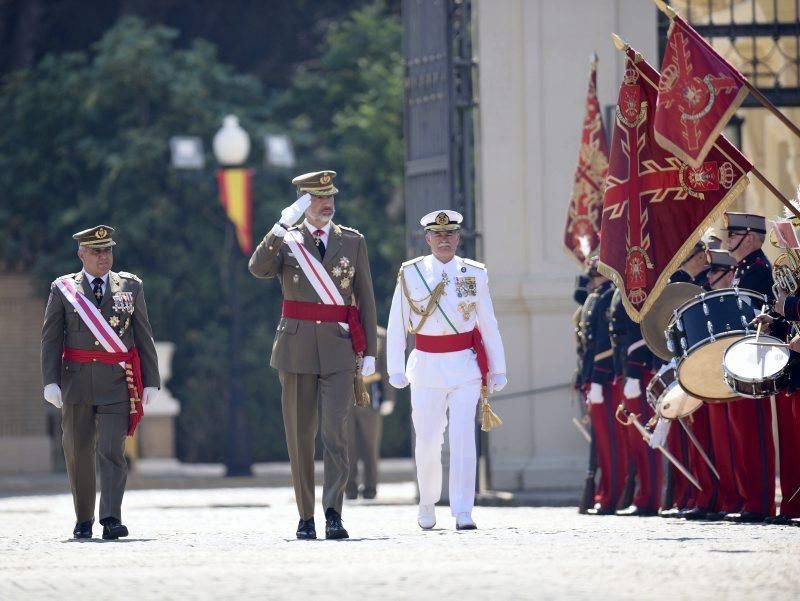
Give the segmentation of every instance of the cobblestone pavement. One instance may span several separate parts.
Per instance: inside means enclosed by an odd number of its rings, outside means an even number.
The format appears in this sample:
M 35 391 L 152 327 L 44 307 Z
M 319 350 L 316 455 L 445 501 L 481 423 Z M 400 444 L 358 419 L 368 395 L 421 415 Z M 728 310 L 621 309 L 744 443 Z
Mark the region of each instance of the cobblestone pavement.
M 448 599 L 497 601 L 501 599 L 782 599 L 800 599 L 800 528 L 690 522 L 677 520 L 579 516 L 573 508 L 531 508 L 477 507 L 473 515 L 480 529 L 472 532 L 457 532 L 447 508 L 437 508 L 439 522 L 433 531 L 423 532 L 417 527 L 412 484 L 388 484 L 380 487 L 381 500 L 346 504 L 342 517 L 353 538 L 346 541 L 297 541 L 293 535 L 297 519 L 292 493 L 289 488 L 131 491 L 126 494 L 124 519 L 132 536 L 119 542 L 101 541 L 97 525 L 94 540 L 81 542 L 71 540 L 73 520 L 69 495 L 0 498 L 0 600 L 35 599 L 181 599 Z M 319 533 L 325 529 L 321 509 L 316 517 Z

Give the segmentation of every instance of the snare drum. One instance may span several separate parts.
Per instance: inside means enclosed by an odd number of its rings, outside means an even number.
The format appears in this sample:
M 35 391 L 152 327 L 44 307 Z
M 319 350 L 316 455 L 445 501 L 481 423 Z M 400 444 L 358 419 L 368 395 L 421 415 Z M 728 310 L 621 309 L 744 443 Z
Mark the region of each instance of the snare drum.
M 661 367 L 649 382 L 646 391 L 647 400 L 658 416 L 671 420 L 689 416 L 703 404 L 702 400 L 688 394 L 681 386 L 676 377 L 675 365 L 674 361 Z
M 778 393 L 788 385 L 789 375 L 787 367 L 790 353 L 786 346 L 768 346 L 781 344 L 780 340 L 768 335 L 761 335 L 758 343 L 767 343 L 767 345 L 755 344 L 756 335 L 747 336 L 731 345 L 725 352 L 723 359 L 724 380 L 731 390 L 738 395 L 750 398 L 764 398 Z
M 766 296 L 747 289 L 730 288 L 700 294 L 676 309 L 667 330 L 668 346 L 676 356 L 677 377 L 684 390 L 691 395 L 705 400 L 716 401 L 731 400 L 737 396 L 724 382 L 722 365 L 725 352 L 734 342 L 755 331 L 749 324 L 767 301 Z

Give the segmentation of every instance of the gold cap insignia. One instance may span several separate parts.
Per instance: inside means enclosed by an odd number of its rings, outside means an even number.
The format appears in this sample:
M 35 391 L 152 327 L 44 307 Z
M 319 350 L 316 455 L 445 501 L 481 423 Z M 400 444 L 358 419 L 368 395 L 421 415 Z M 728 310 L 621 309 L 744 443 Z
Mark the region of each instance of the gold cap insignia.
M 437 225 L 446 225 L 450 222 L 449 218 L 446 213 L 442 212 L 440 212 L 436 217 L 435 221 Z
M 95 233 L 95 237 L 99 239 L 105 238 L 108 234 L 106 229 L 102 228 L 99 228 Z

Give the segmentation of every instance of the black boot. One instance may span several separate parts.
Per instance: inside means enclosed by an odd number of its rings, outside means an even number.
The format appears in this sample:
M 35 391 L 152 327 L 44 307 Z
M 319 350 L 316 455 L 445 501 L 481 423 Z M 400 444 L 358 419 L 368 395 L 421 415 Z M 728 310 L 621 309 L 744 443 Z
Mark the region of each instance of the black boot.
M 103 531 L 102 538 L 106 540 L 115 540 L 122 537 L 127 537 L 129 533 L 127 527 L 122 524 L 119 519 L 112 517 L 101 519 L 101 524 L 103 524 Z
M 73 532 L 73 537 L 76 539 L 92 539 L 92 527 L 94 519 L 91 520 L 83 522 L 78 522 L 75 526 Z
M 296 534 L 297 539 L 312 540 L 317 538 L 314 519 L 312 516 L 310 519 L 306 520 L 300 519 L 297 529 Z
M 345 539 L 349 538 L 349 534 L 343 526 L 340 514 L 332 508 L 328 508 L 325 513 L 326 519 L 326 539 Z

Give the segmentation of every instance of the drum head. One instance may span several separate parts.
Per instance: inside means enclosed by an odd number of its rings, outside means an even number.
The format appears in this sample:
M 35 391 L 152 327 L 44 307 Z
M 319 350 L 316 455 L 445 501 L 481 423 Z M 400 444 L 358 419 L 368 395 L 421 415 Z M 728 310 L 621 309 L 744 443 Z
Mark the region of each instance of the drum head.
M 726 350 L 734 343 L 743 338 L 740 334 L 719 339 L 713 342 L 708 343 L 696 349 L 687 357 L 679 363 L 677 369 L 678 379 L 682 388 L 690 395 L 713 402 L 717 402 L 736 397 L 736 393 L 732 392 L 723 379 L 723 358 Z
M 695 412 L 704 403 L 701 399 L 691 396 L 677 382 L 659 400 L 657 411 L 659 415 L 667 419 L 676 419 L 686 417 Z
M 747 336 L 731 345 L 724 354 L 724 369 L 738 380 L 750 382 L 759 382 L 776 377 L 787 366 L 789 359 L 789 352 L 787 347 L 763 346 L 755 343 L 756 336 Z M 761 335 L 758 342 L 781 344 L 780 340 L 774 337 L 766 335 Z

